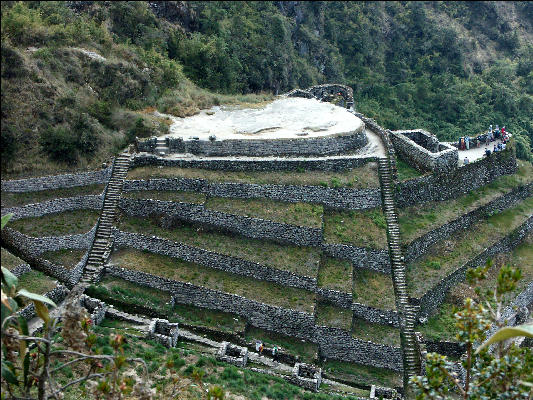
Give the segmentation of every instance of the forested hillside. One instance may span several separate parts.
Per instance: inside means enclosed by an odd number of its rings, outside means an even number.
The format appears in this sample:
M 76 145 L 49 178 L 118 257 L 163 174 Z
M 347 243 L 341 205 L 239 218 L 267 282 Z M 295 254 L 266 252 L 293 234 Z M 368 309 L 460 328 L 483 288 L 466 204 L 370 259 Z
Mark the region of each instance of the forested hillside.
M 453 140 L 464 134 L 477 134 L 492 124 L 506 125 L 508 131 L 518 134 L 518 153 L 521 158 L 531 157 L 531 139 L 533 135 L 533 2 L 136 2 L 2 2 L 2 173 L 12 175 L 27 174 L 41 156 L 51 161 L 39 164 L 41 169 L 94 166 L 137 136 L 148 136 L 153 130 L 165 132 L 167 122 L 142 112 L 155 109 L 181 116 L 190 115 L 203 108 L 222 103 L 258 102 L 293 88 L 328 82 L 348 84 L 354 88 L 356 109 L 376 119 L 388 129 L 424 127 L 444 140 Z

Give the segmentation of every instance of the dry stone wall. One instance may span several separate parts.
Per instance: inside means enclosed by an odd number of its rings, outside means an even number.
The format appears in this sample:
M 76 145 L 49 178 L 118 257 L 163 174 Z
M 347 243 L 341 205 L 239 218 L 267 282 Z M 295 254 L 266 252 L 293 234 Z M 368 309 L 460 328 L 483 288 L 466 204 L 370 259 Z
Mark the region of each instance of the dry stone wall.
M 353 313 L 354 317 L 373 323 L 384 325 L 387 325 L 395 327 L 399 327 L 399 319 L 397 311 L 393 310 L 385 310 L 354 302 L 351 306 Z
M 177 258 L 227 272 L 251 277 L 256 279 L 274 282 L 282 285 L 299 288 L 311 291 L 316 291 L 316 277 L 301 276 L 293 273 L 237 258 L 228 256 L 196 247 L 174 242 L 164 239 L 156 237 L 150 237 L 140 234 L 126 232 L 114 230 L 114 243 L 115 249 L 122 248 L 131 248 L 149 251 L 153 253 Z
M 343 134 L 313 138 L 279 139 L 235 139 L 207 141 L 203 140 L 184 140 L 180 138 L 167 138 L 166 141 L 171 153 L 183 153 L 207 156 L 233 156 L 237 155 L 257 157 L 261 156 L 316 155 L 325 155 L 338 154 L 364 147 L 368 142 L 363 125 L 355 131 Z M 147 151 L 152 149 L 152 141 L 149 145 L 143 146 L 140 141 L 138 145 L 140 151 Z
M 222 183 L 210 182 L 203 179 L 175 178 L 171 179 L 126 180 L 123 191 L 156 190 L 162 190 L 167 191 L 171 190 L 200 192 L 213 197 L 242 198 L 246 199 L 267 198 L 280 201 L 318 203 L 330 208 L 349 209 L 353 210 L 374 208 L 381 205 L 381 196 L 379 188 L 360 189 L 344 188 L 330 188 L 318 186 L 259 184 L 237 183 Z
M 39 217 L 50 214 L 69 211 L 89 209 L 94 210 L 101 210 L 103 202 L 103 195 L 88 195 L 56 199 L 39 203 L 31 204 L 19 207 L 2 208 L 2 215 L 13 213 L 12 220 L 34 217 Z
M 382 250 L 351 246 L 352 245 L 341 244 L 323 243 L 321 247 L 324 253 L 332 257 L 351 261 L 356 268 L 363 268 L 372 270 L 383 273 L 390 274 L 391 270 L 390 261 L 387 250 Z
M 500 253 L 506 253 L 511 251 L 523 241 L 526 236 L 533 230 L 533 216 L 531 216 L 521 225 L 508 235 L 500 240 L 496 243 L 488 248 L 466 263 L 461 266 L 444 278 L 436 285 L 419 298 L 413 300 L 420 305 L 421 312 L 427 315 L 434 314 L 444 301 L 446 295 L 450 288 L 462 282 L 466 279 L 466 272 L 469 268 L 473 268 L 483 264 L 490 258 Z
M 440 241 L 449 237 L 458 231 L 467 229 L 474 223 L 482 219 L 516 205 L 520 201 L 533 196 L 533 183 L 515 188 L 510 192 L 495 199 L 484 206 L 478 208 L 454 220 L 431 231 L 416 239 L 407 246 L 405 253 L 406 262 L 411 262 L 424 255 L 431 246 Z
M 505 175 L 514 174 L 517 170 L 517 165 L 515 153 L 511 149 L 495 153 L 478 161 L 463 166 L 447 174 L 431 174 L 398 183 L 396 186 L 396 191 L 395 200 L 398 207 L 403 207 L 430 201 L 439 201 L 459 197 L 481 187 L 490 183 L 499 177 Z
M 22 193 L 27 192 L 67 188 L 97 184 L 103 184 L 107 182 L 111 175 L 111 167 L 102 170 L 75 174 L 68 174 L 16 180 L 2 181 L 1 184 L 1 191 Z
M 255 159 L 249 158 L 236 159 L 228 158 L 195 158 L 169 159 L 149 154 L 136 154 L 130 165 L 130 169 L 143 166 L 160 166 L 186 168 L 196 168 L 212 170 L 239 171 L 291 171 L 308 170 L 341 171 L 362 166 L 370 162 L 374 162 L 378 159 L 374 157 L 365 157 L 343 156 L 324 158 L 285 158 L 281 157 L 259 158 Z
M 106 272 L 114 276 L 142 285 L 166 291 L 171 293 L 176 303 L 187 304 L 210 309 L 233 313 L 245 317 L 252 326 L 274 332 L 310 341 L 319 344 L 320 352 L 323 357 L 351 362 L 355 362 L 400 371 L 402 367 L 399 348 L 367 342 L 353 338 L 349 332 L 334 328 L 316 326 L 314 316 L 308 313 L 269 305 L 248 299 L 240 296 L 204 288 L 187 283 L 173 281 L 141 272 L 129 270 L 110 265 L 107 265 Z
M 423 171 L 432 171 L 436 173 L 447 173 L 456 169 L 458 164 L 458 150 L 453 146 L 443 143 L 439 143 L 437 138 L 424 130 L 411 130 L 409 131 L 396 131 L 391 134 L 391 139 L 397 154 L 411 165 L 415 166 Z
M 57 304 L 65 299 L 69 291 L 64 285 L 59 285 L 50 291 L 45 293 L 44 296 L 48 298 Z M 21 315 L 24 319 L 29 320 L 36 317 L 35 304 L 31 303 L 20 311 L 19 310 L 19 315 Z
M 304 246 L 320 246 L 322 234 L 321 229 L 291 225 L 261 219 L 223 213 L 206 209 L 203 205 L 154 200 L 120 199 L 119 208 L 128 215 L 133 216 L 165 215 L 192 223 L 199 223 L 234 232 L 250 238 L 271 240 L 285 244 L 292 244 Z

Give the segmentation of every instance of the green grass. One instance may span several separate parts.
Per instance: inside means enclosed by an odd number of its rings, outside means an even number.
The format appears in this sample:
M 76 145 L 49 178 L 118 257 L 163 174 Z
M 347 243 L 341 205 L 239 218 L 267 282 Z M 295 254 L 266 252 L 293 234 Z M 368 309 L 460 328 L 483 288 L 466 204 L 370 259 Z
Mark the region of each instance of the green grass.
M 58 236 L 70 234 L 86 233 L 96 224 L 100 212 L 92 210 L 77 210 L 73 211 L 68 211 L 61 213 L 51 214 L 40 217 L 25 218 L 9 222 L 9 227 L 22 233 L 34 237 Z
M 33 270 L 29 272 L 22 275 L 18 278 L 18 289 L 25 289 L 31 292 L 39 294 L 43 294 L 51 290 L 57 286 L 56 281 L 39 271 Z M 22 298 L 24 306 L 30 303 L 32 301 L 25 297 Z
M 424 256 L 415 262 L 408 265 L 407 272 L 408 289 L 411 296 L 417 297 L 422 295 L 430 288 L 437 284 L 440 280 L 488 247 L 496 243 L 502 238 L 525 221 L 533 213 L 533 198 L 529 198 L 514 207 L 492 216 L 471 226 L 467 231 L 460 232 L 447 240 L 441 241 L 432 246 Z
M 490 184 L 469 193 L 456 199 L 437 202 L 430 202 L 409 207 L 398 209 L 400 230 L 404 242 L 408 243 L 428 232 L 458 217 L 486 204 L 500 196 L 511 191 L 515 187 L 529 183 L 533 180 L 533 167 L 531 163 L 519 160 L 519 169 L 517 173 L 513 175 L 502 176 Z
M 329 360 L 322 364 L 323 371 L 331 375 L 348 380 L 361 385 L 375 385 L 389 387 L 402 387 L 402 378 L 400 373 L 386 369 L 377 368 L 375 367 L 333 360 Z
M 11 253 L 7 250 L 3 248 L 1 248 L 1 266 L 10 270 L 21 264 L 25 263 L 25 262 Z
M 102 184 L 94 184 L 85 186 L 62 189 L 46 190 L 33 192 L 19 193 L 2 192 L 1 197 L 1 204 L 2 208 L 7 207 L 19 207 L 27 204 L 43 202 L 48 200 L 85 195 L 98 195 L 102 193 L 106 186 Z
M 234 314 L 210 310 L 189 305 L 176 304 L 173 308 L 170 304 L 171 298 L 170 293 L 143 286 L 114 277 L 106 276 L 97 287 L 90 287 L 89 292 L 96 297 L 106 300 L 117 300 L 127 305 L 147 307 L 151 308 L 164 315 L 169 321 L 182 323 L 235 333 L 244 331 L 246 323 L 242 318 Z M 123 311 L 130 311 L 127 306 Z
M 380 208 L 371 209 L 371 210 L 359 211 L 336 211 L 332 210 L 324 212 L 324 233 L 325 241 L 329 243 L 341 243 L 354 245 L 360 247 L 368 247 L 380 249 L 387 249 L 386 226 L 385 218 Z
M 320 326 L 326 326 L 339 328 L 347 331 L 351 330 L 352 323 L 353 313 L 350 309 L 346 309 L 330 304 L 326 302 L 318 302 L 316 309 L 316 324 Z
M 206 208 L 222 212 L 269 220 L 277 222 L 295 225 L 321 228 L 322 222 L 323 206 L 314 204 L 302 203 L 292 203 L 276 201 L 268 199 L 233 199 L 216 197 L 214 198 L 209 198 L 206 203 Z
M 533 279 L 533 235 L 530 234 L 525 240 L 510 253 L 497 255 L 493 260 L 493 266 L 489 269 L 486 279 L 479 282 L 476 286 L 484 290 L 494 290 L 496 284 L 499 271 L 502 265 L 510 265 L 522 271 L 522 278 L 518 283 L 516 288 L 511 294 L 507 295 L 507 302 L 510 302 L 512 298 L 521 292 Z M 471 288 L 466 283 L 462 283 L 451 289 L 446 298 L 445 302 L 438 310 L 437 314 L 429 318 L 428 322 L 424 325 L 420 325 L 419 329 L 424 335 L 433 340 L 450 340 L 455 341 L 457 330 L 452 310 L 453 306 L 461 308 L 466 297 L 471 297 L 477 300 L 477 296 Z
M 398 180 L 402 181 L 407 180 L 418 177 L 423 175 L 422 173 L 401 159 L 397 158 L 396 159 L 396 163 L 398 175 Z
M 270 171 L 266 172 L 252 171 L 222 171 L 190 168 L 158 167 L 139 167 L 128 171 L 128 179 L 169 178 L 184 177 L 182 178 L 205 179 L 212 182 L 229 182 L 261 184 L 304 185 L 332 187 L 347 187 L 360 188 L 379 187 L 379 180 L 376 163 L 369 163 L 363 166 L 340 172 L 318 171 L 306 171 L 302 170 L 292 171 Z
M 250 328 L 246 330 L 245 339 L 249 341 L 261 340 L 262 341 L 270 346 L 277 345 L 282 350 L 294 355 L 300 356 L 303 362 L 307 362 L 312 363 L 317 358 L 318 350 L 318 345 L 295 338 L 261 329 L 252 327 Z
M 356 338 L 367 341 L 371 341 L 378 344 L 382 344 L 396 347 L 400 347 L 400 332 L 399 328 L 396 328 L 379 324 L 375 324 L 354 317 L 352 329 L 352 334 L 354 338 Z
M 111 263 L 127 269 L 139 271 L 182 282 L 188 282 L 200 286 L 246 297 L 250 299 L 282 307 L 290 308 L 312 313 L 314 306 L 315 294 L 303 290 L 286 287 L 272 283 L 241 276 L 210 268 L 169 257 L 135 250 L 122 250 L 112 254 Z
M 352 289 L 352 273 L 353 267 L 350 261 L 332 258 L 324 256 L 321 261 L 318 276 L 318 286 L 348 293 L 351 293 Z
M 44 252 L 41 257 L 52 262 L 56 264 L 61 265 L 68 269 L 74 268 L 79 262 L 86 252 L 86 250 L 81 250 L 63 249 L 63 250 Z
M 395 303 L 393 285 L 391 276 L 373 271 L 359 268 L 354 268 L 353 293 L 353 297 L 354 301 L 360 303 L 377 308 L 387 310 L 391 310 L 395 309 Z
M 295 273 L 304 276 L 316 277 L 318 273 L 320 254 L 319 250 L 309 247 L 283 245 L 272 242 L 253 239 L 211 231 L 185 224 L 170 229 L 160 228 L 153 219 L 122 216 L 120 224 L 120 229 L 127 231 L 140 233 L 148 235 L 153 235 L 220 253 L 225 255 L 239 258 Z
M 163 191 L 151 190 L 147 191 L 143 190 L 133 191 L 122 192 L 122 198 L 145 199 L 152 199 L 156 200 L 169 201 L 191 203 L 195 203 L 201 204 L 205 203 L 206 197 L 204 194 L 200 193 L 184 191 Z

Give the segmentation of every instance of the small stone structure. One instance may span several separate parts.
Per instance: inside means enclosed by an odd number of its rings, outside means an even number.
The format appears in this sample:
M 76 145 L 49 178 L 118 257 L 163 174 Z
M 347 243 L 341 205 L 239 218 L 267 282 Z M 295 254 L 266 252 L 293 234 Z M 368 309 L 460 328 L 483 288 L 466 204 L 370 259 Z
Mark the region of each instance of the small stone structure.
M 315 98 L 319 100 L 327 100 L 330 96 L 339 95 L 345 100 L 343 105 L 348 109 L 352 108 L 354 103 L 353 96 L 353 89 L 349 86 L 338 84 L 324 84 L 312 86 L 306 89 L 295 89 L 284 95 L 290 97 Z
M 153 339 L 168 348 L 175 347 L 177 343 L 179 335 L 178 323 L 171 323 L 167 320 L 163 319 L 157 319 L 157 318 L 150 321 L 148 332 L 148 338 Z
M 247 363 L 248 357 L 248 349 L 246 348 L 231 344 L 228 342 L 224 341 L 217 352 L 216 357 L 217 360 L 229 363 L 235 365 L 239 367 L 245 367 Z
M 423 171 L 431 171 L 437 173 L 445 173 L 450 172 L 456 169 L 458 164 L 458 150 L 454 147 L 448 144 L 439 142 L 437 137 L 426 131 L 419 129 L 413 130 L 393 131 L 391 137 L 394 146 L 399 156 L 404 159 L 410 164 Z
M 93 325 L 99 325 L 105 317 L 108 306 L 102 301 L 94 298 L 92 298 L 86 295 L 82 295 L 79 300 L 80 300 L 80 305 L 86 309 L 89 313 Z
M 295 384 L 311 391 L 318 392 L 318 390 L 322 380 L 322 371 L 319 367 L 309 364 L 299 363 L 295 363 L 292 374 L 292 380 Z

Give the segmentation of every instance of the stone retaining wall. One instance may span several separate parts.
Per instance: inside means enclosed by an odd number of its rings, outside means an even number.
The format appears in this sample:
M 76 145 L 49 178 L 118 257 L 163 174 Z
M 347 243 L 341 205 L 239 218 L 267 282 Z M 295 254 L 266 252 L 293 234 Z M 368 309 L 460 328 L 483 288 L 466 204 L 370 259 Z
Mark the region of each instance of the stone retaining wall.
M 458 150 L 454 147 L 444 143 L 440 143 L 436 137 L 428 132 L 418 129 L 419 130 L 397 131 L 392 132 L 391 139 L 397 154 L 409 164 L 414 166 L 423 171 L 431 171 L 437 173 L 446 173 L 451 172 L 457 168 L 458 164 Z
M 311 277 L 301 276 L 288 271 L 283 270 L 206 250 L 196 247 L 170 241 L 162 238 L 154 237 L 150 237 L 140 234 L 126 232 L 115 230 L 114 235 L 114 243 L 115 249 L 123 247 L 149 251 L 153 253 L 177 258 L 227 272 L 251 277 L 259 280 L 263 280 L 277 283 L 286 286 L 294 287 L 312 291 L 316 291 L 316 277 Z
M 166 201 L 152 200 L 130 199 L 122 198 L 119 203 L 119 207 L 125 214 L 133 216 L 165 215 L 192 223 L 199 223 L 237 233 L 250 238 L 272 240 L 284 244 L 293 244 L 303 246 L 320 246 L 322 239 L 322 229 L 280 223 L 262 219 L 224 213 L 207 209 L 202 205 Z
M 2 215 L 13 213 L 12 220 L 35 217 L 39 217 L 50 214 L 78 210 L 90 209 L 99 211 L 102 209 L 103 201 L 103 195 L 86 195 L 67 198 L 61 198 L 33 204 L 18 207 L 2 208 Z
M 169 179 L 131 180 L 126 180 L 123 191 L 158 190 L 164 190 L 191 191 L 203 193 L 211 197 L 244 198 L 244 199 L 267 198 L 280 201 L 293 202 L 319 203 L 330 208 L 338 208 L 355 210 L 373 208 L 381 206 L 381 196 L 379 188 L 360 189 L 344 188 L 330 188 L 318 186 L 259 184 L 237 183 L 224 183 L 210 182 L 204 179 L 173 178 Z
M 412 299 L 420 304 L 420 311 L 428 316 L 436 312 L 438 308 L 442 304 L 449 289 L 466 279 L 466 272 L 469 268 L 473 268 L 483 264 L 490 258 L 499 253 L 506 253 L 511 251 L 523 241 L 527 234 L 533 230 L 533 216 L 531 216 L 521 225 L 508 235 L 479 254 L 477 256 L 461 266 L 444 278 L 436 285 L 434 286 L 418 299 Z
M 260 159 L 247 158 L 239 159 L 223 159 L 215 158 L 209 159 L 195 158 L 169 159 L 149 154 L 144 153 L 135 155 L 130 165 L 130 169 L 142 166 L 160 166 L 186 168 L 196 168 L 212 170 L 237 171 L 289 171 L 312 170 L 335 171 L 342 171 L 362 166 L 369 162 L 375 162 L 377 157 L 365 157 L 343 156 L 324 158 L 290 158 L 276 157 Z
M 34 178 L 15 180 L 1 181 L 1 191 L 22 193 L 27 192 L 67 188 L 97 184 L 104 184 L 110 179 L 112 167 L 101 170 L 75 174 L 67 174 Z
M 18 278 L 26 273 L 31 272 L 32 269 L 31 269 L 30 265 L 26 263 L 23 263 L 18 265 L 10 271 L 12 274 Z
M 315 155 L 327 155 L 344 153 L 364 147 L 368 143 L 363 124 L 355 130 L 341 134 L 309 138 L 279 139 L 251 139 L 203 140 L 183 140 L 183 138 L 166 138 L 166 142 L 171 153 L 183 153 L 207 156 L 245 156 L 258 157 L 262 156 Z M 138 145 L 139 151 L 152 150 L 152 142 L 145 146 L 140 141 Z
M 176 303 L 188 304 L 204 308 L 233 313 L 246 318 L 251 325 L 259 328 L 313 342 L 319 344 L 321 354 L 325 357 L 350 362 L 354 362 L 400 371 L 402 366 L 399 348 L 367 342 L 353 338 L 349 332 L 334 328 L 316 326 L 314 315 L 308 313 L 265 304 L 236 295 L 204 288 L 187 283 L 173 281 L 141 272 L 124 269 L 115 266 L 107 265 L 106 272 L 113 276 L 130 281 L 134 283 L 170 292 Z
M 516 188 L 510 192 L 497 198 L 483 206 L 476 209 L 454 220 L 427 233 L 411 242 L 407 247 L 405 253 L 406 262 L 412 262 L 425 254 L 431 246 L 440 241 L 449 237 L 457 231 L 467 229 L 474 223 L 493 214 L 500 212 L 513 206 L 525 198 L 533 196 L 533 182 Z
M 391 272 L 390 259 L 389 260 L 388 250 L 382 250 L 359 247 L 343 244 L 323 243 L 321 247 L 324 253 L 334 258 L 350 260 L 355 268 L 363 268 L 372 270 L 383 273 L 390 274 Z
M 395 327 L 399 327 L 399 321 L 398 312 L 394 310 L 388 310 L 378 309 L 367 305 L 354 302 L 351 306 L 353 313 L 354 317 L 373 323 L 391 326 Z
M 431 174 L 401 182 L 396 185 L 396 191 L 395 200 L 398 207 L 404 207 L 429 201 L 434 201 L 445 200 L 459 197 L 481 187 L 490 183 L 499 177 L 505 175 L 514 174 L 517 170 L 517 164 L 515 154 L 511 147 L 510 149 L 495 153 L 490 156 L 463 166 L 448 174 Z
M 65 286 L 59 285 L 50 291 L 43 295 L 53 301 L 56 305 L 65 299 L 69 291 Z M 36 315 L 35 306 L 33 302 L 18 312 L 24 319 L 29 320 L 37 316 Z

